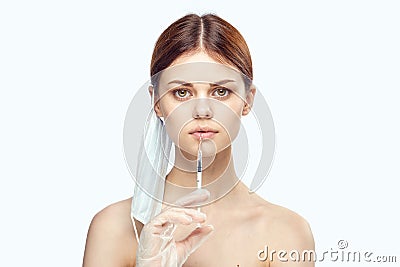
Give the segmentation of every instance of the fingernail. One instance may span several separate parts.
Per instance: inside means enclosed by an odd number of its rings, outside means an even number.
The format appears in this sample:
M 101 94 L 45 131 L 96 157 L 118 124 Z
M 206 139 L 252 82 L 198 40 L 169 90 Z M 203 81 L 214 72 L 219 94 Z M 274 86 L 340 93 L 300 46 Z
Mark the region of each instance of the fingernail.
M 208 227 L 213 230 L 214 230 L 214 226 L 212 225 L 206 225 L 206 227 Z

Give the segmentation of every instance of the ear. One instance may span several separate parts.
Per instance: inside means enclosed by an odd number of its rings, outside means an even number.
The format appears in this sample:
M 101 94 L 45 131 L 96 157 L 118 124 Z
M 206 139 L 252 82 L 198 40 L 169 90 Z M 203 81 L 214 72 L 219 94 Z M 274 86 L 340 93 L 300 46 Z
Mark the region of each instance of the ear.
M 161 110 L 159 101 L 157 101 L 154 106 L 154 110 L 155 110 L 157 116 L 159 117 L 163 117 Z M 151 98 L 153 98 L 154 90 L 153 86 L 151 84 L 148 89 L 149 93 Z
M 245 116 L 250 113 L 251 109 L 253 105 L 255 95 L 256 91 L 256 89 L 254 85 L 251 85 L 249 90 L 246 96 L 246 101 L 242 112 L 242 116 Z

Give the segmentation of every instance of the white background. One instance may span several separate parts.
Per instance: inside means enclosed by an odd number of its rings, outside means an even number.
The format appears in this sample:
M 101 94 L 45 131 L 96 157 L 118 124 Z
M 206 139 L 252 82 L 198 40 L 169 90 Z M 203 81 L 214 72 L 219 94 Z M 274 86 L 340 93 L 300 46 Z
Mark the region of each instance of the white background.
M 123 159 L 122 134 L 125 112 L 136 91 L 148 78 L 151 53 L 157 37 L 173 21 L 190 12 L 214 12 L 230 22 L 243 34 L 252 52 L 256 84 L 266 98 L 274 118 L 277 139 L 275 159 L 268 179 L 258 193 L 271 202 L 290 208 L 305 217 L 313 228 L 317 252 L 337 248 L 338 239 L 348 240 L 350 250 L 371 251 L 381 255 L 397 255 L 400 262 L 399 238 L 398 191 L 400 148 L 400 92 L 400 3 L 396 1 L 198 1 L 86 1 L 2 1 L 0 5 L 0 204 L 0 266 L 80 266 L 88 227 L 93 216 L 106 205 L 131 196 L 133 183 Z M 318 266 L 366 266 L 361 264 L 324 261 Z

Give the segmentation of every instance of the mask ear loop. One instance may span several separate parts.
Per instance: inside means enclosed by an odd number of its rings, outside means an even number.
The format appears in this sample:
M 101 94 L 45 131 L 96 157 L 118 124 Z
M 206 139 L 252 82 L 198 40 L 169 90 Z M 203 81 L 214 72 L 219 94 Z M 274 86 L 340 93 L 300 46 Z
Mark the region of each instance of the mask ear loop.
M 137 241 L 138 246 L 140 246 L 140 239 L 138 233 L 137 227 L 136 226 L 136 222 L 133 216 L 131 214 L 131 218 L 134 230 L 135 236 L 135 237 Z

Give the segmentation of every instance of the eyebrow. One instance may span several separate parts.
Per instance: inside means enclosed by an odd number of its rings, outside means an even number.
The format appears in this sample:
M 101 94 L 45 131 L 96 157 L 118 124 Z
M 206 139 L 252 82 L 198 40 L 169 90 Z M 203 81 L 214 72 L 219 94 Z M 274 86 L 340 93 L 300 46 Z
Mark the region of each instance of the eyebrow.
M 184 85 L 189 87 L 193 85 L 194 84 L 185 81 L 179 80 L 174 80 L 168 83 L 169 84 L 173 84 L 173 83 L 181 85 Z M 237 82 L 234 80 L 228 79 L 224 79 L 226 80 L 223 80 L 215 82 L 210 83 L 210 84 L 215 85 L 221 85 L 231 82 Z

